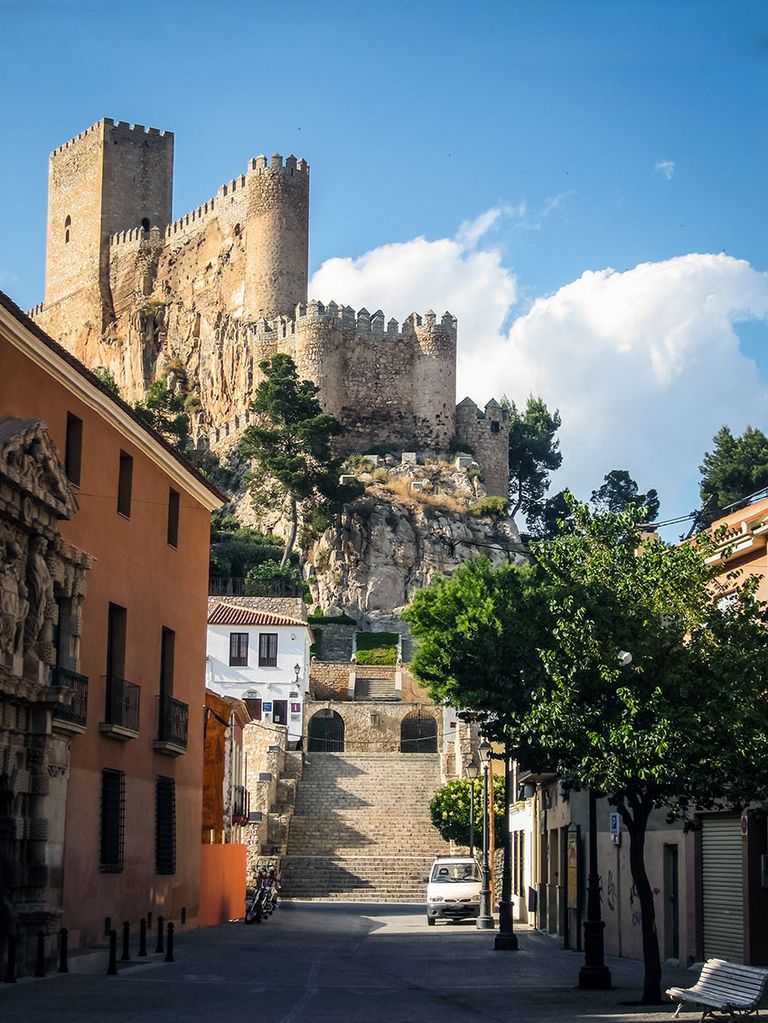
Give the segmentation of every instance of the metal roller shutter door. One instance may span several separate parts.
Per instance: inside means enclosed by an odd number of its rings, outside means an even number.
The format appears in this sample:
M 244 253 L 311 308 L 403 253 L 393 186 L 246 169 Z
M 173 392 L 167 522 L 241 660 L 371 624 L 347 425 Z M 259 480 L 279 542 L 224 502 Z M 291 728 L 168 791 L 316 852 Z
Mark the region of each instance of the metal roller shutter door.
M 739 963 L 743 962 L 743 855 L 740 816 L 728 814 L 715 814 L 702 817 L 702 896 L 704 958 L 717 957 Z

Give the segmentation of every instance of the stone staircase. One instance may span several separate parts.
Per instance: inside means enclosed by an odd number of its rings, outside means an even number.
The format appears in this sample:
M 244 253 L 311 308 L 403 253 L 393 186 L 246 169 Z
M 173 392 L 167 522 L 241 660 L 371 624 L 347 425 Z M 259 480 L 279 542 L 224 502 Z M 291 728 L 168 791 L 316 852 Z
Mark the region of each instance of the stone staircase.
M 368 902 L 425 902 L 426 878 L 434 856 L 451 852 L 430 822 L 429 803 L 440 782 L 440 759 L 438 754 L 371 753 L 359 754 L 312 753 L 305 765 L 288 834 L 287 851 L 281 863 L 284 898 Z

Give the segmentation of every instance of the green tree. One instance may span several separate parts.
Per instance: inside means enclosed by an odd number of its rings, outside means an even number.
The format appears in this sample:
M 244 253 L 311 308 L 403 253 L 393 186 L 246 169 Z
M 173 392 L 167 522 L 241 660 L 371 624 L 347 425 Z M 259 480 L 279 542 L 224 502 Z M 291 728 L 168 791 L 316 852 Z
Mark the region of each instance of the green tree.
M 430 803 L 430 812 L 432 823 L 445 841 L 452 841 L 467 847 L 470 839 L 471 795 L 471 781 L 467 779 L 455 779 L 438 789 Z M 500 847 L 503 841 L 503 834 L 505 803 L 504 777 L 494 777 L 494 832 L 496 845 Z M 475 780 L 474 815 L 474 832 L 476 844 L 481 840 L 483 825 L 482 777 Z
M 564 529 L 570 528 L 572 518 L 571 507 L 568 502 L 571 495 L 569 490 L 563 490 L 542 502 L 529 519 L 531 534 L 535 539 L 546 539 L 554 537 Z
M 697 517 L 698 526 L 706 526 L 725 513 L 725 506 L 741 501 L 750 494 L 768 486 L 768 438 L 761 430 L 748 426 L 740 437 L 735 437 L 727 426 L 722 426 L 713 439 L 714 449 L 705 454 L 699 469 L 702 474 L 700 493 L 702 508 Z
M 113 375 L 109 369 L 103 366 L 97 366 L 93 368 L 92 372 L 107 389 L 117 396 L 121 395 L 120 394 L 119 388 Z
M 573 506 L 574 529 L 533 548 L 549 592 L 554 625 L 541 651 L 545 670 L 532 697 L 522 745 L 524 762 L 534 770 L 552 769 L 570 785 L 594 789 L 616 807 L 629 834 L 631 872 L 640 901 L 645 968 L 643 1003 L 660 1002 L 660 960 L 653 894 L 645 865 L 644 842 L 650 814 L 658 808 L 691 824 L 695 810 L 730 805 L 737 808 L 768 797 L 768 719 L 765 669 L 768 633 L 763 624 L 763 606 L 755 599 L 756 578 L 739 584 L 730 600 L 717 600 L 716 565 L 706 564 L 713 542 L 703 534 L 694 542 L 671 547 L 658 540 L 641 540 L 639 511 L 594 514 L 585 506 Z
M 299 379 L 295 364 L 289 355 L 279 354 L 259 364 L 265 378 L 258 386 L 250 408 L 258 417 L 258 422 L 246 430 L 240 444 L 241 453 L 255 461 L 257 470 L 254 474 L 254 490 L 261 484 L 257 471 L 274 483 L 289 505 L 290 529 L 280 564 L 286 565 L 290 558 L 297 535 L 300 505 L 309 514 L 320 509 L 336 509 L 355 492 L 339 485 L 342 461 L 333 454 L 332 440 L 342 432 L 341 423 L 334 417 L 323 412 L 317 397 L 318 387 L 310 381 Z
M 562 459 L 556 434 L 561 424 L 559 410 L 551 414 L 542 398 L 529 395 L 524 411 L 519 410 L 514 402 L 504 395 L 501 405 L 509 412 L 509 496 L 512 516 L 522 513 L 527 519 L 535 515 L 541 507 L 544 496 L 549 486 L 549 474 L 560 467 Z
M 515 741 L 522 723 L 530 711 L 535 679 L 542 669 L 539 648 L 546 618 L 546 606 L 533 569 L 510 564 L 494 569 L 486 558 L 480 557 L 462 564 L 451 578 L 438 576 L 430 586 L 417 591 L 402 616 L 410 623 L 417 644 L 410 668 L 434 701 L 478 714 L 484 735 L 506 742 Z
M 185 398 L 167 387 L 165 380 L 157 380 L 152 383 L 143 402 L 137 403 L 134 407 L 139 416 L 162 435 L 167 440 L 181 451 L 185 449 L 189 434 L 189 417 L 185 409 Z
M 593 506 L 599 511 L 616 512 L 625 511 L 631 504 L 640 509 L 645 508 L 645 521 L 654 521 L 658 515 L 660 504 L 657 491 L 652 489 L 645 493 L 640 493 L 637 484 L 627 471 L 615 469 L 605 475 L 603 484 L 597 489 L 593 491 L 590 499 Z

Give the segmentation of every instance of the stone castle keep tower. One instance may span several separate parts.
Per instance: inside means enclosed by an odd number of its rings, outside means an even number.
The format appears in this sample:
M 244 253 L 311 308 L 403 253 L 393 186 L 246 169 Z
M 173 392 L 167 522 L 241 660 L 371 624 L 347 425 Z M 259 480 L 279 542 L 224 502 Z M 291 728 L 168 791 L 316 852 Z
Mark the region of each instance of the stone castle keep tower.
M 482 411 L 468 399 L 456 410 L 456 320 L 449 314 L 410 315 L 404 323 L 334 303 L 307 302 L 308 268 L 309 166 L 304 160 L 276 155 L 251 159 L 244 173 L 221 186 L 216 195 L 191 212 L 172 222 L 173 134 L 104 119 L 54 151 L 50 156 L 45 301 L 30 314 L 87 365 L 109 369 L 127 400 L 140 400 L 153 379 L 170 374 L 187 395 L 197 428 L 216 437 L 245 425 L 247 408 L 260 377 L 259 362 L 279 352 L 293 356 L 301 376 L 316 381 L 324 407 L 345 422 L 344 444 L 349 451 L 389 445 L 392 449 L 442 453 L 464 446 L 481 454 L 489 493 L 506 494 L 507 414 L 493 401 Z

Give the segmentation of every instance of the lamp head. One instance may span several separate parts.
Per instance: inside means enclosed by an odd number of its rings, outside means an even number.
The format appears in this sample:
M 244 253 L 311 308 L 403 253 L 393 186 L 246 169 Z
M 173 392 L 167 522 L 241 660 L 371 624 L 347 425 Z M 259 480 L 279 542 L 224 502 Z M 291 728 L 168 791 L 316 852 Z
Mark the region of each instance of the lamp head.
M 478 754 L 482 762 L 488 761 L 491 751 L 491 745 L 487 740 L 483 739 L 478 746 Z
M 479 773 L 479 766 L 473 759 L 465 765 L 464 770 L 465 775 L 468 779 L 473 780 L 477 778 Z

